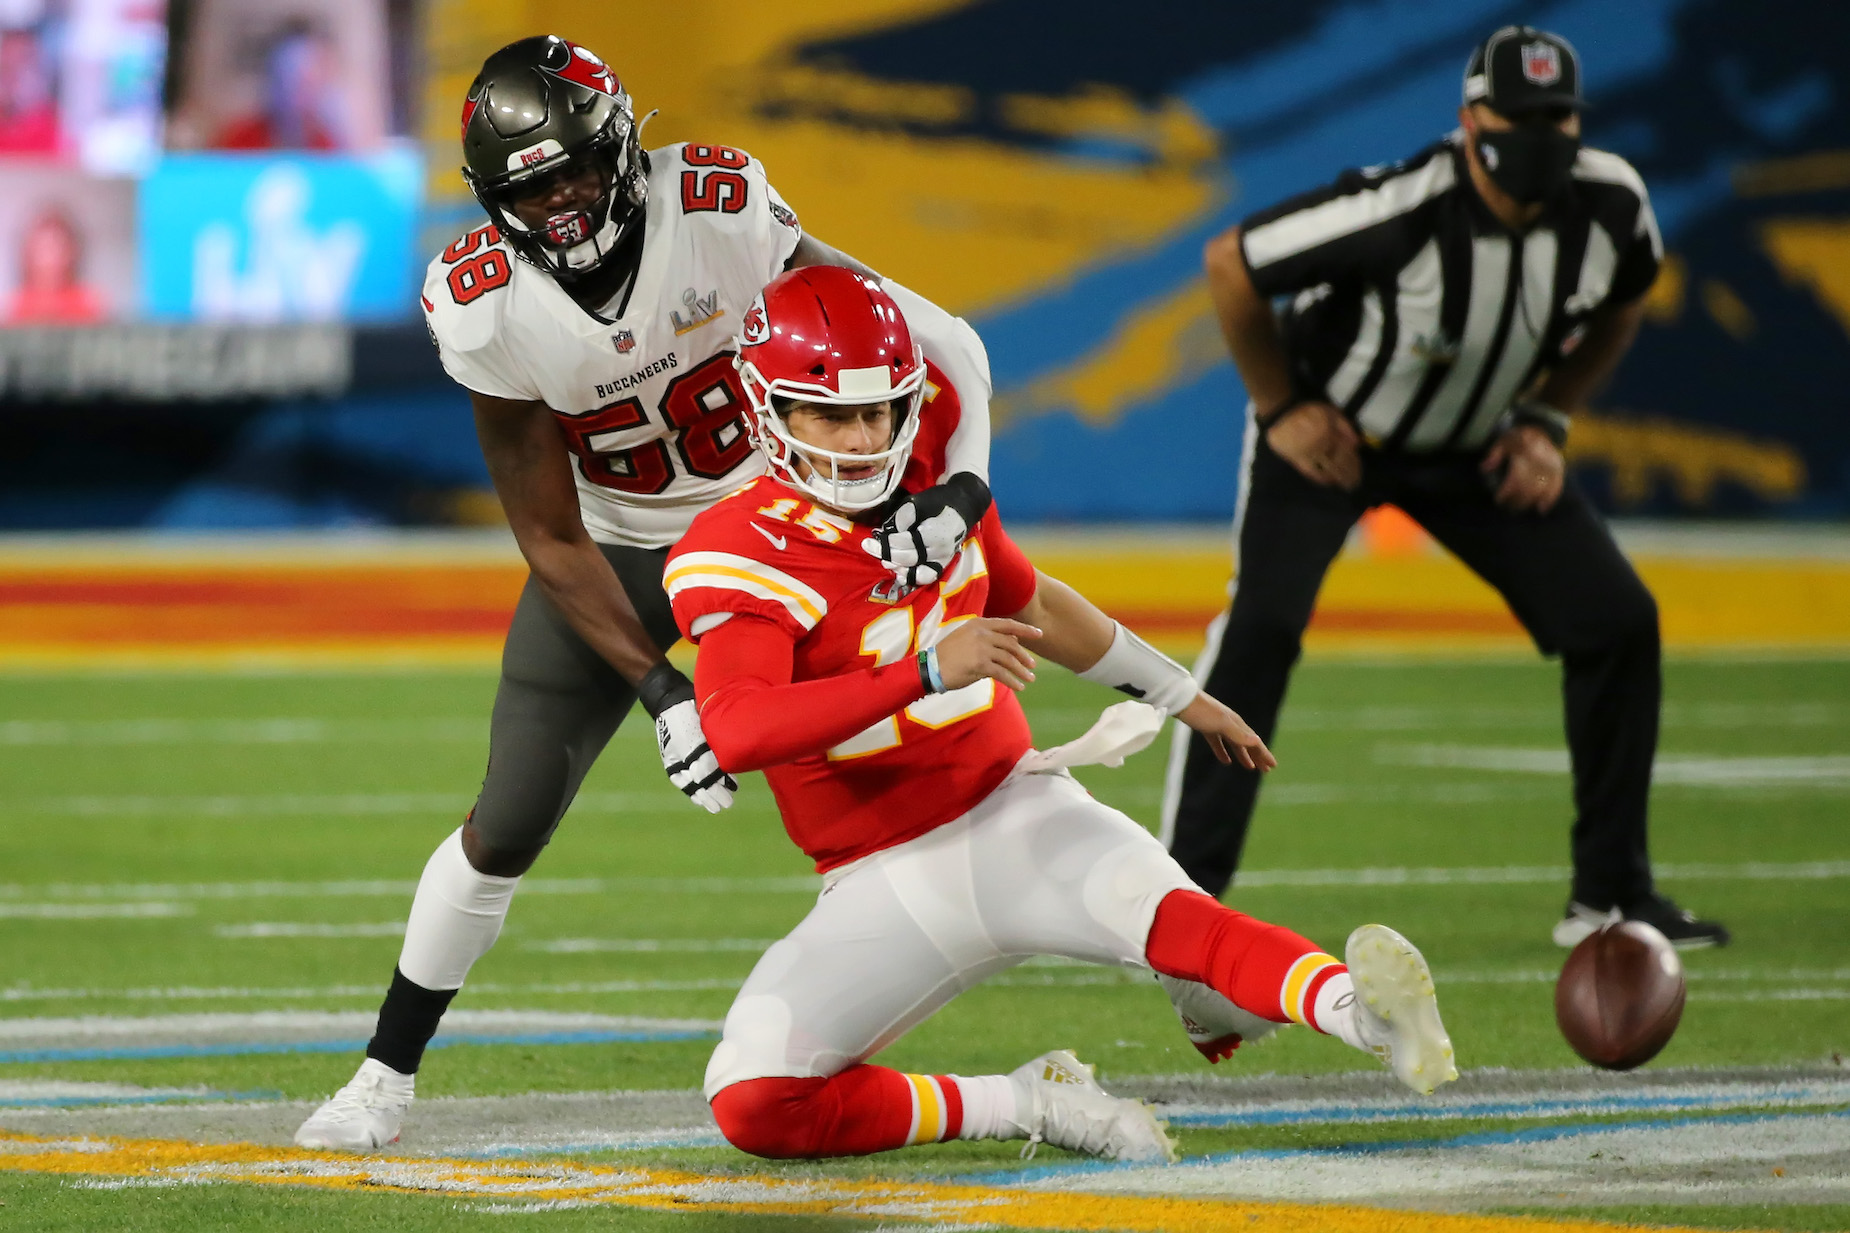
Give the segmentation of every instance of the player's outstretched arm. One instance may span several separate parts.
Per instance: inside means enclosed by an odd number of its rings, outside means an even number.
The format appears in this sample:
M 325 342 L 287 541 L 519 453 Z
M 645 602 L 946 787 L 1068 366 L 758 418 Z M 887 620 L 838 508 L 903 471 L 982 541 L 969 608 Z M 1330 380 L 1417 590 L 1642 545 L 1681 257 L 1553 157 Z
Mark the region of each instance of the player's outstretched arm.
M 1015 619 L 1041 629 L 1040 637 L 1028 639 L 1030 648 L 1085 678 L 1109 686 L 1154 706 L 1203 734 L 1221 762 L 1237 760 L 1248 769 L 1270 770 L 1277 762 L 1258 735 L 1234 712 L 1202 691 L 1186 669 L 1156 650 L 1067 585 L 1037 570 L 1034 596 Z
M 585 641 L 630 683 L 657 724 L 658 749 L 669 777 L 678 789 L 712 813 L 730 805 L 737 783 L 721 770 L 700 728 L 691 681 L 667 662 L 642 625 L 618 577 L 583 527 L 567 447 L 550 409 L 540 402 L 501 399 L 471 392 L 475 421 L 484 458 L 511 529 L 540 589 Z

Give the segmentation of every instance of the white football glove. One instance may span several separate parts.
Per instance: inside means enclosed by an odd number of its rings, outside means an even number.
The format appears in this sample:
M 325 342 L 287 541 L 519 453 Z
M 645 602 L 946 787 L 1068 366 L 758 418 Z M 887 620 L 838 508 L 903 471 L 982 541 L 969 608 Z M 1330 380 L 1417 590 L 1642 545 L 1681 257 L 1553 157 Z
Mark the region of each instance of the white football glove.
M 863 546 L 868 553 L 883 561 L 895 576 L 895 582 L 901 594 L 940 580 L 961 549 L 963 542 L 990 507 L 992 497 L 986 482 L 971 472 L 960 472 L 938 485 L 911 496 L 901 503 Z
M 650 671 L 638 688 L 639 697 L 654 717 L 658 751 L 671 784 L 710 813 L 717 813 L 731 805 L 738 787 L 737 781 L 721 767 L 702 730 L 691 681 L 665 661 Z

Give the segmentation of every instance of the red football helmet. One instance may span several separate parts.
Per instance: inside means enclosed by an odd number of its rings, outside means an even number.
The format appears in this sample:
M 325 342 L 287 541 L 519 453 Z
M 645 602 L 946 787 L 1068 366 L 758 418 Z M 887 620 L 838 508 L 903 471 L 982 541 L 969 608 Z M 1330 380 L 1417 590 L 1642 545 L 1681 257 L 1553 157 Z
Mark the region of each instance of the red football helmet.
M 743 316 L 737 366 L 754 413 L 747 421 L 753 440 L 768 458 L 770 472 L 782 482 L 838 510 L 857 511 L 876 507 L 888 498 L 901 478 L 917 433 L 925 380 L 925 362 L 896 303 L 875 281 L 841 266 L 806 266 L 782 274 L 766 286 Z M 891 401 L 894 415 L 893 437 L 886 450 L 863 455 L 837 453 L 796 441 L 774 403 L 777 398 L 847 406 Z M 842 479 L 841 469 L 881 463 L 883 469 L 865 478 Z M 809 463 L 807 478 L 798 458 Z

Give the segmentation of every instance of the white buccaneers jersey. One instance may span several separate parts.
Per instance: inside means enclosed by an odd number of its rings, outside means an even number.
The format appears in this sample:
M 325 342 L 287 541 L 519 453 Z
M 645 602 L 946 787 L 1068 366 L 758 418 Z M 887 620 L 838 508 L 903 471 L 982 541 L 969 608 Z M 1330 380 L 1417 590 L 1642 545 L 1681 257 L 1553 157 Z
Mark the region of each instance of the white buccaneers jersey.
M 734 367 L 733 339 L 743 313 L 764 285 L 780 272 L 802 235 L 797 218 L 771 187 L 760 163 L 733 148 L 689 143 L 649 151 L 650 170 L 643 252 L 632 292 L 608 307 L 610 320 L 585 311 L 543 270 L 515 258 L 493 227 L 485 226 L 457 240 L 429 265 L 422 297 L 428 323 L 447 372 L 464 387 L 492 397 L 543 402 L 554 411 L 572 450 L 581 514 L 590 536 L 602 542 L 657 548 L 674 544 L 695 514 L 761 472 L 764 461 L 744 430 L 749 404 Z

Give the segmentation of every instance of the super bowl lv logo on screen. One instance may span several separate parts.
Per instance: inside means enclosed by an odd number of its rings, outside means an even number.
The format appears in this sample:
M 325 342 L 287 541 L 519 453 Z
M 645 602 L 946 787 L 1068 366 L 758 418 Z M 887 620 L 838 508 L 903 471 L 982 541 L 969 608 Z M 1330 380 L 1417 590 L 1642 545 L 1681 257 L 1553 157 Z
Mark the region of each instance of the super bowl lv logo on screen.
M 159 317 L 251 321 L 381 319 L 405 316 L 414 296 L 410 243 L 419 201 L 421 172 L 417 158 L 397 152 L 367 159 L 210 155 L 170 156 L 146 183 L 141 220 L 148 311 Z

